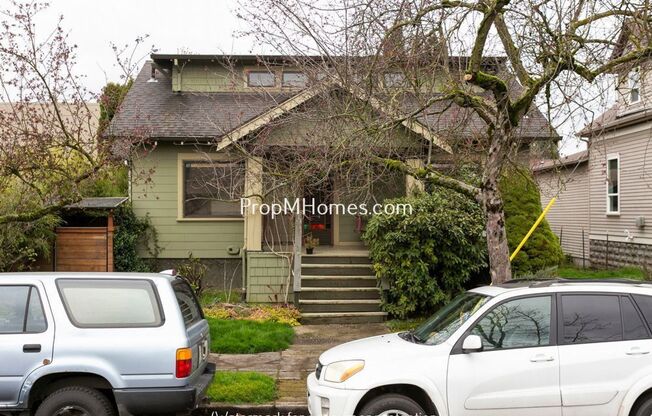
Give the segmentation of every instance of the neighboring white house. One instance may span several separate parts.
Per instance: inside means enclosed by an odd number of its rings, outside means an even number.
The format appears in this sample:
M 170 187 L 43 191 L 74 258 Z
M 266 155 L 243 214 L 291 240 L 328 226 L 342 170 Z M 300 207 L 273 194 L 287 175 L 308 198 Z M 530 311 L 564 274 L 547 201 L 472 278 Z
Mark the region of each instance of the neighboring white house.
M 559 200 L 549 213 L 548 220 L 556 234 L 560 236 L 565 253 L 575 258 L 580 254 L 579 245 L 582 240 L 578 233 L 579 228 L 588 231 L 588 249 L 584 251 L 594 266 L 608 266 L 637 265 L 647 268 L 652 266 L 652 63 L 648 60 L 632 66 L 618 69 L 617 101 L 614 105 L 581 130 L 578 134 L 589 141 L 588 151 L 566 157 L 554 162 L 547 161 L 533 166 L 541 189 L 543 205 L 559 190 Z M 613 58 L 617 58 L 627 47 L 621 44 L 614 52 Z
M 540 189 L 542 206 L 545 207 L 553 197 L 557 196 L 557 200 L 547 215 L 547 219 L 554 233 L 559 237 L 564 253 L 578 264 L 588 266 L 590 257 L 589 231 L 590 227 L 589 215 L 588 152 L 584 151 L 554 161 L 548 160 L 540 162 L 533 167 Z

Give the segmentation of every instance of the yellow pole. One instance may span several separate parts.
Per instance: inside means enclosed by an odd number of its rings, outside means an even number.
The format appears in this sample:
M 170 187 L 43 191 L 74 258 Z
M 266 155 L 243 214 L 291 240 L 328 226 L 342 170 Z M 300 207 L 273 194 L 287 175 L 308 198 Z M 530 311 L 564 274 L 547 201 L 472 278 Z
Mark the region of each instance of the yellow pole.
M 546 207 L 527 233 L 510 257 L 510 261 L 512 261 L 520 251 L 527 241 L 532 234 L 543 219 L 552 206 L 556 201 L 557 197 L 553 197 L 550 201 Z

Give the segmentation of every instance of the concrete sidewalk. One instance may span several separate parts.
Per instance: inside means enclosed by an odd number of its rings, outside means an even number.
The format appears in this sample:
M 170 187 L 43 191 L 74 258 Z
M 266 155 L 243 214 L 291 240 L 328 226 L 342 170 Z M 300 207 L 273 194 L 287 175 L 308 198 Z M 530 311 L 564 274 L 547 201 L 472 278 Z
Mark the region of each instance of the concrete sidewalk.
M 242 355 L 226 354 L 211 354 L 211 361 L 216 363 L 218 371 L 254 371 L 264 373 L 276 378 L 279 396 L 274 405 L 280 407 L 305 406 L 307 401 L 306 382 L 307 375 L 314 370 L 319 356 L 322 352 L 336 345 L 349 341 L 361 338 L 388 333 L 386 325 L 382 323 L 374 324 L 326 325 L 307 325 L 296 327 L 296 336 L 294 344 L 287 350 L 278 352 Z

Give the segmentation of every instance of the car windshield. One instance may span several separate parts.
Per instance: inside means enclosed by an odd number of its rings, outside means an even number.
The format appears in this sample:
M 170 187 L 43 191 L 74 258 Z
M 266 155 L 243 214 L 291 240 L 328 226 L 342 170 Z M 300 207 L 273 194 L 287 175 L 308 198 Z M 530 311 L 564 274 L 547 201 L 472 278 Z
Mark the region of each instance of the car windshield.
M 445 341 L 491 298 L 477 293 L 469 292 L 460 295 L 454 299 L 448 304 L 439 310 L 429 319 L 411 333 L 412 337 L 417 342 L 432 345 L 436 345 Z

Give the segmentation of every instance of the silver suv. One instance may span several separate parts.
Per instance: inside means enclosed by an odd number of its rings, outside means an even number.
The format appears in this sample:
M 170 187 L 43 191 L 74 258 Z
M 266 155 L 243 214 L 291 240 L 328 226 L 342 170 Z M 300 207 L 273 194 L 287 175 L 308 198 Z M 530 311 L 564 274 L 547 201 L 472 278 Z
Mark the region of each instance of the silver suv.
M 215 372 L 215 365 L 208 363 L 210 340 L 209 328 L 192 289 L 182 277 L 162 274 L 81 273 L 22 273 L 18 274 L 0 274 L 0 414 L 11 413 L 40 416 L 91 416 L 184 414 L 193 410 L 203 398 Z

